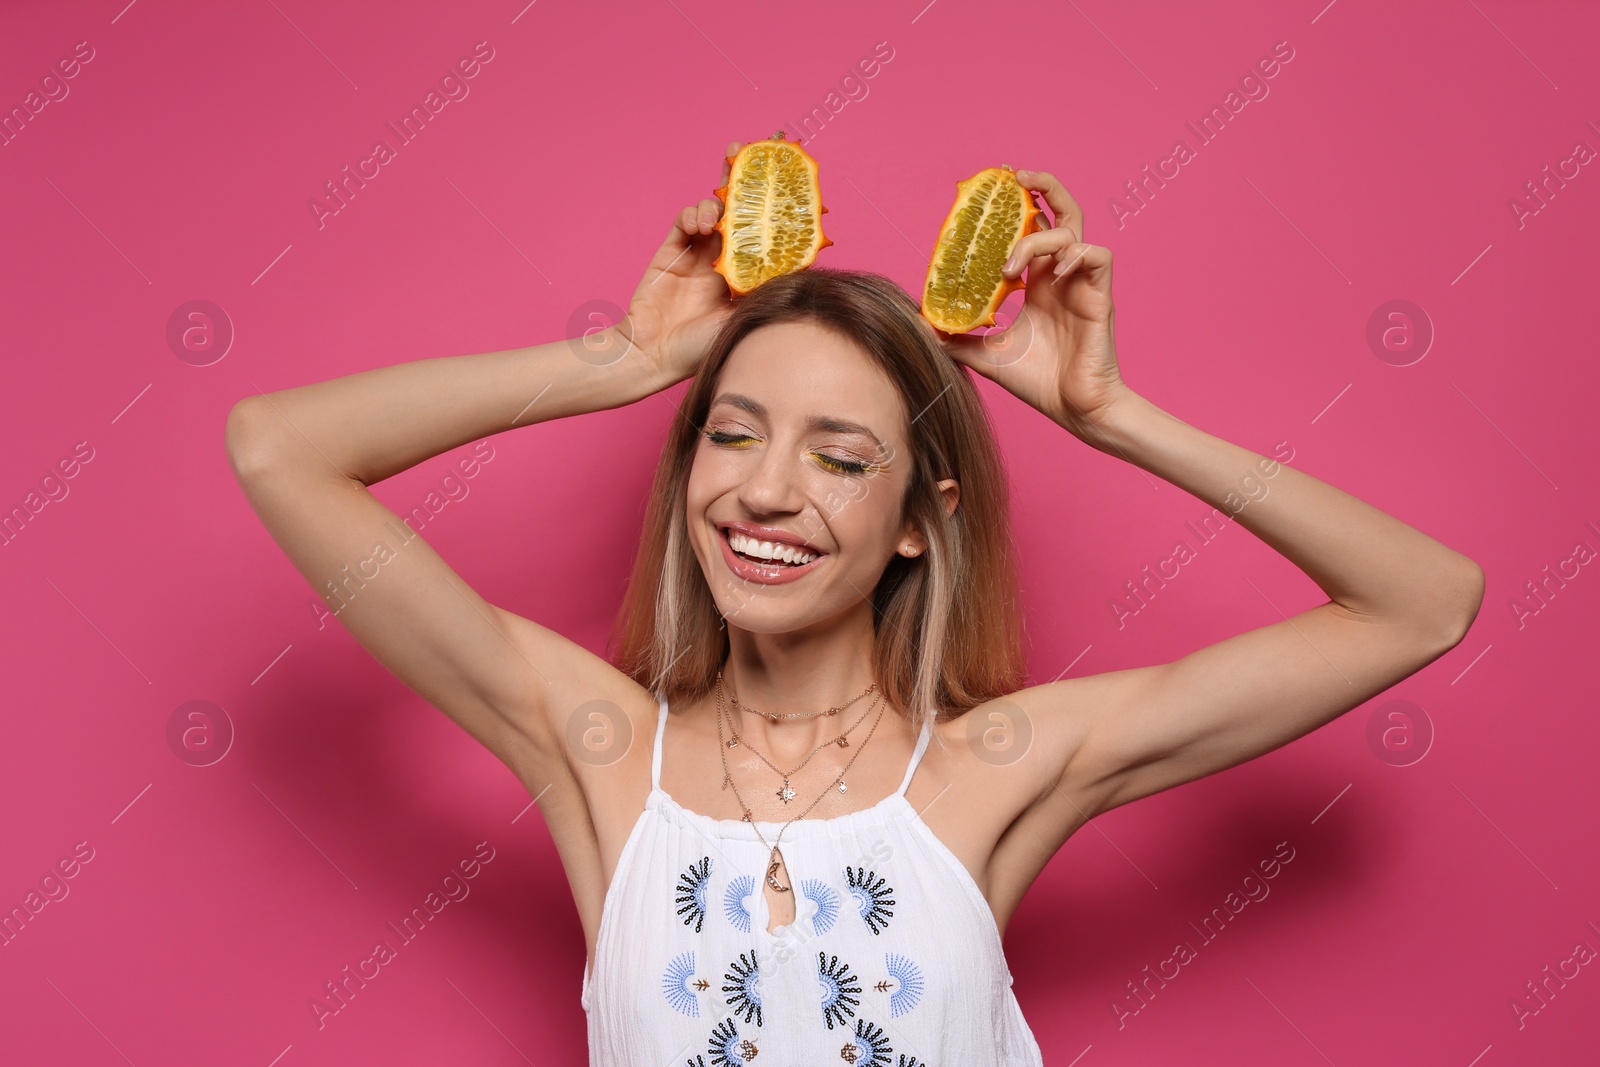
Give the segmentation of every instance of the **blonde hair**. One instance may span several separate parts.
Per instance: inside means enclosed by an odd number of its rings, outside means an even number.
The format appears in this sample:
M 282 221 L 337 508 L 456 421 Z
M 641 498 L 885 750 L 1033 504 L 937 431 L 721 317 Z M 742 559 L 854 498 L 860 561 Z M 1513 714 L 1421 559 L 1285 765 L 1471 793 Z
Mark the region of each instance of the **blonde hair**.
M 876 273 L 812 267 L 775 278 L 737 299 L 691 384 L 662 448 L 628 585 L 611 637 L 615 666 L 647 688 L 670 697 L 698 698 L 710 690 L 728 652 L 726 628 L 688 537 L 685 507 L 689 471 L 720 371 L 739 341 L 759 327 L 784 322 L 810 322 L 835 331 L 859 346 L 892 382 L 906 407 L 912 468 L 902 506 L 902 521 L 911 520 L 927 539 L 927 550 L 912 559 L 895 554 L 871 595 L 874 616 L 873 671 L 889 699 L 907 711 L 915 728 L 1022 688 L 1025 677 L 1014 548 L 1010 537 L 1006 472 L 980 397 L 966 369 L 954 361 L 914 300 L 895 282 Z M 948 516 L 936 482 L 947 477 L 959 482 L 959 505 Z

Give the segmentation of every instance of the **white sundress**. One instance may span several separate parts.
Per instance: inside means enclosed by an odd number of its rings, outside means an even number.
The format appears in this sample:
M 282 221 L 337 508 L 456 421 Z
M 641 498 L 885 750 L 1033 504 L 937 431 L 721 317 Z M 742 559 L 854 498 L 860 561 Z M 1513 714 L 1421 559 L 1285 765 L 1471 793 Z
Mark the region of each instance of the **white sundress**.
M 818 1067 L 832 1062 L 867 1067 L 1042 1067 L 1042 1054 L 1012 991 L 1012 979 L 991 908 L 959 859 L 936 837 L 904 795 L 932 734 L 925 724 L 898 790 L 869 808 L 833 818 L 790 821 L 779 844 L 795 895 L 795 919 L 772 932 L 763 882 L 770 855 L 750 822 L 715 819 L 683 808 L 660 788 L 662 740 L 668 717 L 667 702 L 660 698 L 652 761 L 652 789 L 625 845 L 604 902 L 592 973 L 585 967 L 582 995 L 592 1067 Z M 775 840 L 783 822 L 757 823 L 768 842 Z

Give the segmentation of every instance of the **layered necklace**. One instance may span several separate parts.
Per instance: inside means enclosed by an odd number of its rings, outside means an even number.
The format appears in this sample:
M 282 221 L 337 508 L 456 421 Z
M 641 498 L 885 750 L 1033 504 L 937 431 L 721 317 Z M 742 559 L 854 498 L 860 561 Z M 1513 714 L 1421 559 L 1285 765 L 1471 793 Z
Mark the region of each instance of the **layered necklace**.
M 769 847 L 769 864 L 765 882 L 777 892 L 789 892 L 791 887 L 781 884 L 775 874 L 783 865 L 778 843 L 789 824 L 803 817 L 835 787 L 841 793 L 848 792 L 845 776 L 870 739 L 887 705 L 879 706 L 883 695 L 879 692 L 856 723 L 834 738 L 820 744 L 797 766 L 786 772 L 775 766 L 751 746 L 744 745 L 783 779 L 783 786 L 774 794 L 787 806 L 796 796 L 788 780 L 827 745 L 850 748 L 848 737 L 878 706 L 878 714 L 867 734 L 837 777 L 800 813 L 786 821 Z M 742 820 L 750 823 L 763 844 L 768 844 L 732 779 L 726 759 L 726 751 L 743 743 L 733 716 L 728 712 L 731 740 L 722 741 L 722 728 L 725 712 L 723 679 L 719 670 L 716 683 L 719 751 L 724 769 L 722 788 L 732 787 L 743 814 Z M 815 712 L 780 715 L 763 713 L 740 703 L 735 695 L 729 694 L 733 706 L 754 714 L 762 715 L 771 721 L 822 715 L 833 716 L 878 688 L 875 681 L 862 693 L 844 704 Z

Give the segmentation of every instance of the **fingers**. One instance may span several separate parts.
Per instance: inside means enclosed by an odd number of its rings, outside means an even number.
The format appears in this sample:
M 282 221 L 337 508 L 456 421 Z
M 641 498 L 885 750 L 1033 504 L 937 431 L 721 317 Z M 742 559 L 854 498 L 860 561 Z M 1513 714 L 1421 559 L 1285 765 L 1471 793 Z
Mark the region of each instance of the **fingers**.
M 689 236 L 706 235 L 714 232 L 722 213 L 722 204 L 719 198 L 710 197 L 702 200 L 696 205 L 684 209 L 679 221 L 679 227 Z M 723 162 L 721 185 L 726 187 L 731 171 L 731 165 L 727 160 L 736 155 L 743 146 L 743 142 L 729 141 Z
M 721 202 L 715 198 L 707 198 L 696 204 L 685 207 L 680 212 L 675 224 L 676 229 L 689 237 L 702 236 L 715 232 L 722 210 Z
M 743 146 L 743 142 L 735 141 L 730 141 L 726 151 L 722 169 L 721 185 L 727 185 L 731 170 L 731 165 L 728 161 L 729 158 L 736 156 Z
M 1075 239 L 1070 227 L 1043 231 L 1028 235 L 1016 243 L 1012 255 L 1002 269 L 1003 277 L 1017 277 L 1025 267 L 1030 269 L 1030 277 L 1036 280 L 1042 277 L 1047 266 L 1052 273 L 1051 284 L 1075 273 L 1086 275 L 1095 284 L 1108 283 L 1112 256 L 1111 250 L 1103 246 L 1093 245 Z
M 1058 267 L 1068 260 L 1064 253 L 1069 246 L 1082 241 L 1083 213 L 1077 202 L 1054 175 L 1042 171 L 1019 170 L 1015 172 L 1019 185 L 1043 196 L 1050 214 L 1040 219 L 1041 229 L 1020 239 L 1013 248 L 1012 254 L 1002 272 L 1005 277 L 1017 277 L 1036 257 L 1053 256 Z
M 1015 172 L 1019 183 L 1025 188 L 1038 191 L 1043 195 L 1052 217 L 1052 229 L 1072 229 L 1075 240 L 1083 240 L 1083 213 L 1077 202 L 1054 175 L 1047 172 L 1020 170 Z
M 714 231 L 721 214 L 722 204 L 717 198 L 708 198 L 699 202 L 696 210 L 699 234 L 708 234 Z
M 1002 275 L 1009 278 L 1016 276 L 1036 258 L 1042 256 L 1056 256 L 1063 250 L 1076 243 L 1078 239 L 1070 226 L 1063 226 L 1029 234 L 1019 239 L 1013 247 L 1011 255 L 1002 269 Z
M 1059 252 L 1057 257 L 1059 261 L 1053 269 L 1052 285 L 1064 278 L 1077 274 L 1084 276 L 1093 284 L 1110 292 L 1110 271 L 1113 257 L 1110 248 L 1080 242 L 1076 242 Z
M 700 205 L 691 205 L 682 209 L 677 217 L 674 230 L 688 237 L 696 236 L 700 231 L 699 226 L 699 215 Z
M 722 201 L 713 195 L 683 209 L 676 220 L 673 237 L 680 233 L 689 238 L 708 235 L 715 231 L 722 214 Z M 727 161 L 741 150 L 744 143 L 739 141 L 730 141 L 726 149 L 721 172 L 721 185 L 726 187 L 731 171 L 731 164 Z

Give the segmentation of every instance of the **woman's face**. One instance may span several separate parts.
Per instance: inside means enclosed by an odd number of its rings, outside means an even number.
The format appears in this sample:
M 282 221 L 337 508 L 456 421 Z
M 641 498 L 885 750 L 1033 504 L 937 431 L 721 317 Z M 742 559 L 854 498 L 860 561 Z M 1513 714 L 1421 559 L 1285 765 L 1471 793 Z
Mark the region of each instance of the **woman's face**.
M 912 463 L 907 440 L 908 414 L 889 378 L 852 341 L 810 322 L 787 322 L 757 328 L 736 345 L 723 366 L 693 458 L 685 500 L 690 539 L 718 608 L 728 623 L 752 632 L 785 634 L 827 621 L 867 600 L 894 553 L 908 543 L 923 551 L 927 542 L 899 518 Z

